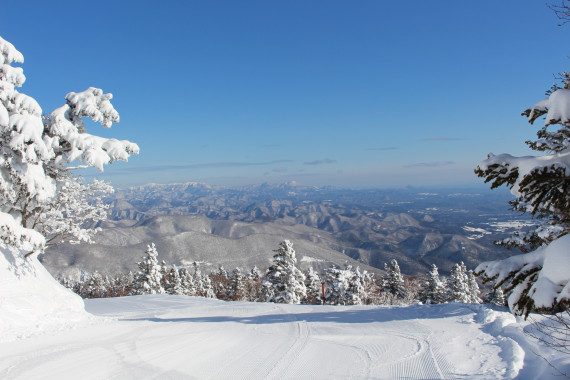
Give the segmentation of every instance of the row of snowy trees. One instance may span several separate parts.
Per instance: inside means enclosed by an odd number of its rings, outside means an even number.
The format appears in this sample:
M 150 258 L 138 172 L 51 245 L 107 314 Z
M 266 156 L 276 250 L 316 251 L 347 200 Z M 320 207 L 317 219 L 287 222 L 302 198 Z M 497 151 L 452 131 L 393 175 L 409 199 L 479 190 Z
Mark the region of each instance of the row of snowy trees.
M 370 304 L 407 304 L 418 301 L 431 304 L 449 302 L 481 303 L 481 295 L 473 271 L 468 271 L 463 263 L 454 265 L 449 278 L 441 280 L 437 268 L 434 264 L 423 282 L 402 276 L 399 266 L 396 260 L 385 266 L 386 274 L 379 279 L 374 279 L 374 274 L 349 266 L 343 269 L 337 267 L 327 268 L 322 275 L 310 268 L 304 273 L 296 267 L 297 262 L 293 245 L 289 240 L 281 242 L 273 258 L 273 263 L 263 275 L 256 267 L 247 273 L 238 268 L 229 273 L 221 266 L 218 271 L 204 275 L 198 263 L 194 262 L 189 269 L 185 267 L 178 268 L 159 261 L 158 253 L 154 244 L 149 245 L 142 260 L 137 263 L 139 270 L 135 273 L 109 278 L 98 273 L 82 275 L 79 281 L 62 280 L 63 283 L 85 298 L 92 298 L 148 294 L 164 294 L 198 296 L 234 301 L 270 302 L 296 304 L 302 303 L 311 304 L 351 305 Z M 490 297 L 497 304 L 502 304 L 500 300 Z

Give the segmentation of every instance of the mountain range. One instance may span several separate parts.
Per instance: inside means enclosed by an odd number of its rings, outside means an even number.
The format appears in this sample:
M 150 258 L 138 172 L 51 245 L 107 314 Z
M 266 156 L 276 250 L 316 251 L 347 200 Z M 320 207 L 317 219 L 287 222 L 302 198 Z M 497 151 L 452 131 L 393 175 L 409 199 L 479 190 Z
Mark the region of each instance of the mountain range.
M 456 262 L 464 261 L 470 269 L 483 261 L 508 257 L 512 252 L 494 245 L 493 241 L 506 237 L 517 227 L 532 224 L 529 219 L 510 211 L 508 205 L 511 196 L 505 192 L 484 190 L 430 190 L 410 188 L 389 190 L 370 189 L 366 190 L 305 186 L 294 182 L 278 185 L 266 184 L 242 187 L 226 187 L 195 183 L 171 184 L 154 184 L 117 190 L 110 199 L 110 219 L 99 224 L 102 230 L 91 245 L 65 245 L 49 248 L 42 258 L 45 266 L 57 275 L 75 273 L 79 270 L 94 271 L 111 274 L 136 270 L 136 263 L 144 253 L 147 244 L 156 243 L 160 258 L 170 264 L 185 265 L 197 260 L 214 271 L 220 264 L 230 270 L 237 266 L 247 270 L 255 265 L 261 269 L 270 265 L 273 253 L 281 240 L 288 239 L 294 243 L 300 266 L 305 269 L 309 266 L 321 270 L 332 265 L 342 266 L 348 264 L 376 272 L 392 259 L 397 259 L 404 274 L 422 275 L 433 262 L 445 275 Z

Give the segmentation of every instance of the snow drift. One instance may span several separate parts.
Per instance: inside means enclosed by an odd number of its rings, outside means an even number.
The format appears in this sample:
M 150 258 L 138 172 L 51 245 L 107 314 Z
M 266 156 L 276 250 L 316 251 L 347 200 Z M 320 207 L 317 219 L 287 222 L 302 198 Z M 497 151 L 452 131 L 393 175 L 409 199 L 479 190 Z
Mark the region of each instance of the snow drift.
M 9 341 L 44 332 L 69 328 L 76 325 L 79 321 L 88 319 L 89 315 L 84 309 L 83 299 L 58 283 L 47 271 L 34 255 L 25 259 L 23 251 L 9 247 L 2 247 L 0 251 L 0 341 Z

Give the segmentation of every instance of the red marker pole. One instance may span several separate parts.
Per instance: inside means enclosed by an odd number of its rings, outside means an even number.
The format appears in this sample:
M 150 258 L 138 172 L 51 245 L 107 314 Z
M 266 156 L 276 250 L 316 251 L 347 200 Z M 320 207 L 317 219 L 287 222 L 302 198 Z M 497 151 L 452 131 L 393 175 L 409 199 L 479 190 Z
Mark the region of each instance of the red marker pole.
M 322 282 L 322 297 L 324 303 L 325 295 L 325 282 Z

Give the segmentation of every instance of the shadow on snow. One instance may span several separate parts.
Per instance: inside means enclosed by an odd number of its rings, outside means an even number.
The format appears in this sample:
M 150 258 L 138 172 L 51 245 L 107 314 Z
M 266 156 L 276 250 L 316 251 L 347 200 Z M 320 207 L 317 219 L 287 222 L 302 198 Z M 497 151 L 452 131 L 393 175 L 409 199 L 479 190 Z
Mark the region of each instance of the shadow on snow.
M 219 316 L 193 317 L 169 318 L 152 317 L 125 319 L 120 320 L 124 321 L 177 322 L 191 322 L 209 323 L 230 322 L 248 324 L 269 324 L 298 322 L 302 321 L 309 322 L 363 323 L 385 322 L 424 319 L 437 319 L 464 316 L 478 312 L 481 306 L 454 303 L 441 305 L 416 305 L 401 307 L 394 307 L 353 310 L 344 310 L 320 312 L 267 314 L 258 315 L 236 316 L 223 315 Z

